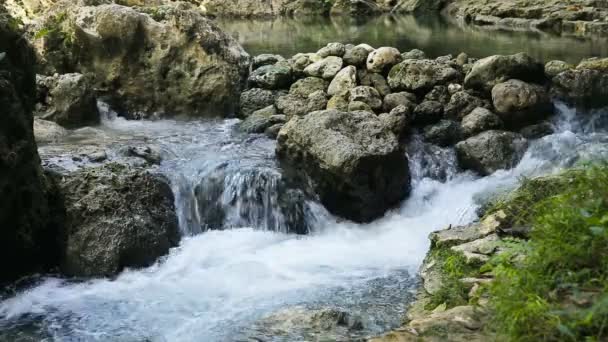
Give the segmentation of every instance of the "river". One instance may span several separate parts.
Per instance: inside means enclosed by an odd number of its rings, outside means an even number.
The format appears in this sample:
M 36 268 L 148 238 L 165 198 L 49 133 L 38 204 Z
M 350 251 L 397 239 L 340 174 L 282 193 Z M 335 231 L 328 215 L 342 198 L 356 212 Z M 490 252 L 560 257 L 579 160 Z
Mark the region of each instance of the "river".
M 357 340 L 398 327 L 417 282 L 416 273 L 429 247 L 428 233 L 451 225 L 465 224 L 477 219 L 476 210 L 489 196 L 514 187 L 524 177 L 553 173 L 580 162 L 607 159 L 606 111 L 580 113 L 559 103 L 554 121 L 556 133 L 533 142 L 518 166 L 483 178 L 457 169 L 453 150 L 426 145 L 414 137 L 407 147 L 414 184 L 411 196 L 383 218 L 369 224 L 355 224 L 333 217 L 307 193 L 293 186 L 283 176 L 274 156 L 275 142 L 261 135 L 245 135 L 236 131 L 237 119 L 205 121 L 128 121 L 116 117 L 104 107 L 103 133 L 110 150 L 128 142 L 139 141 L 160 146 L 164 159 L 157 171 L 170 178 L 174 190 L 183 238 L 181 245 L 152 267 L 141 270 L 127 270 L 114 279 L 76 281 L 53 277 L 42 277 L 26 290 L 4 297 L 0 303 L 0 341 L 153 341 L 260 341 Z M 360 324 L 340 329 L 321 329 L 306 323 L 311 314 L 329 310 L 345 312 Z M 57 156 L 61 146 L 40 147 L 42 158 L 69 166 L 70 159 Z M 473 39 L 459 50 L 476 52 L 480 41 Z M 399 45 L 379 38 L 371 44 Z M 572 57 L 594 51 L 591 44 L 589 50 L 573 52 Z M 549 49 L 545 53 L 558 55 L 567 51 Z M 325 41 L 340 40 L 329 32 Z M 275 50 L 271 45 L 267 52 L 286 52 Z M 443 53 L 439 47 L 431 53 Z

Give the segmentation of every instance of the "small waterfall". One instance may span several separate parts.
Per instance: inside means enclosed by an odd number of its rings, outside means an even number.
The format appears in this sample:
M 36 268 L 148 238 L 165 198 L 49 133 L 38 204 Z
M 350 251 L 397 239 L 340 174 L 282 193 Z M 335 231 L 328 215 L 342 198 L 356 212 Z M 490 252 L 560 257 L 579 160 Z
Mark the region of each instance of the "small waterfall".
M 195 234 L 210 230 L 219 230 L 250 227 L 260 230 L 286 233 L 307 234 L 314 230 L 321 214 L 310 197 L 304 191 L 290 186 L 276 167 L 256 164 L 248 165 L 238 160 L 224 161 L 226 160 L 205 162 L 198 173 L 193 177 L 183 176 L 173 182 L 177 198 L 178 208 L 183 228 L 187 234 Z
M 414 182 L 427 178 L 438 180 L 444 182 L 453 179 L 458 173 L 458 167 L 455 150 L 450 147 L 443 148 L 429 143 L 424 142 L 420 134 L 415 134 L 411 139 L 406 148 L 409 159 L 410 171 L 412 178 Z

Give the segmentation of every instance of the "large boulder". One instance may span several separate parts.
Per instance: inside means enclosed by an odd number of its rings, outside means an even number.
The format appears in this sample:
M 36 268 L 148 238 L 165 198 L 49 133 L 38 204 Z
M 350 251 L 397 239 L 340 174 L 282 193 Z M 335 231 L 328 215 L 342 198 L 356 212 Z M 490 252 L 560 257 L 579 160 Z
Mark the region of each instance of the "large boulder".
M 59 247 L 61 238 L 58 227 L 52 219 L 52 215 L 60 213 L 52 207 L 54 199 L 50 194 L 51 183 L 47 181 L 43 174 L 33 132 L 33 121 L 32 112 L 35 96 L 35 54 L 23 38 L 23 33 L 15 30 L 15 19 L 9 16 L 4 8 L 4 4 L 0 4 L 0 109 L 0 192 L 0 259 L 4 261 L 0 275 L 0 283 L 13 280 L 20 276 L 55 265 L 59 259 Z
M 233 113 L 236 109 L 238 96 L 249 67 L 249 56 L 235 39 L 221 31 L 211 20 L 203 16 L 200 11 L 183 3 L 171 4 L 150 8 L 134 8 L 113 4 L 106 4 L 98 6 L 83 6 L 78 2 L 62 1 L 44 17 L 41 29 L 52 30 L 38 45 L 38 51 L 46 62 L 48 68 L 56 69 L 59 73 L 78 72 L 91 75 L 93 84 L 116 109 L 132 117 L 183 115 L 198 116 Z M 65 58 L 53 57 L 59 52 L 71 57 L 70 63 L 63 63 Z
M 515 166 L 521 159 L 527 147 L 527 141 L 520 134 L 506 131 L 490 130 L 469 138 L 457 144 L 456 149 L 459 163 L 462 168 L 472 170 L 484 175 L 489 175 L 500 169 L 509 169 Z
M 358 222 L 367 222 L 379 217 L 388 209 L 396 205 L 407 196 L 410 190 L 410 178 L 407 159 L 399 144 L 398 139 L 386 124 L 375 114 L 367 112 L 343 112 L 335 110 L 327 110 L 312 113 L 304 117 L 292 118 L 281 130 L 278 137 L 277 156 L 285 165 L 311 178 L 323 204 L 333 213 Z
M 41 76 L 37 77 L 38 98 L 39 102 L 35 115 L 40 117 L 45 120 L 53 121 L 65 127 L 78 127 L 97 124 L 100 120 L 100 115 L 97 106 L 97 100 L 94 91 L 85 77 L 81 74 L 75 73 L 59 75 L 49 77 Z
M 151 265 L 161 256 L 167 254 L 170 248 L 176 246 L 179 241 L 179 231 L 172 190 L 167 181 L 144 170 L 110 162 L 102 167 L 85 169 L 61 175 L 59 185 L 65 200 L 67 238 L 62 269 L 67 275 L 82 276 L 110 276 L 116 274 L 126 267 L 142 267 Z
M 513 127 L 515 126 L 522 127 L 552 114 L 553 110 L 553 106 L 550 98 L 545 88 L 539 85 L 527 83 L 516 79 L 512 79 L 494 86 L 492 90 L 492 96 L 494 107 L 497 113 L 506 124 Z
M 551 91 L 553 95 L 567 101 L 586 106 L 601 106 L 608 103 L 608 67 L 600 68 L 602 64 L 598 62 L 593 63 L 584 61 L 574 69 L 569 69 L 560 73 L 552 79 L 553 82 Z M 608 66 L 608 61 L 604 63 Z
M 489 92 L 496 84 L 504 82 L 510 79 L 517 79 L 530 82 L 542 83 L 545 78 L 544 73 L 544 66 L 525 53 L 520 53 L 513 55 L 494 55 L 477 61 L 465 78 L 465 87 Z
M 67 130 L 55 122 L 34 118 L 34 131 L 35 139 L 37 143 L 50 143 L 57 142 L 64 138 L 68 134 Z
M 388 78 L 388 83 L 393 90 L 402 90 L 418 92 L 424 92 L 429 91 L 438 85 L 444 85 L 456 81 L 462 77 L 461 73 L 450 65 L 430 60 L 420 60 L 408 59 L 398 64 L 391 69 Z

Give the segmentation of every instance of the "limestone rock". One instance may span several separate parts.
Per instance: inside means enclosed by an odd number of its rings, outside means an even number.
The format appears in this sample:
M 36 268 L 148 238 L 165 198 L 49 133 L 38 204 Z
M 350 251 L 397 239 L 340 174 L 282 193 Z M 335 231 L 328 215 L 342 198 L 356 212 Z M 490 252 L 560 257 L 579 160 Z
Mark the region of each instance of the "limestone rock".
M 471 70 L 465 77 L 465 87 L 489 92 L 496 85 L 511 79 L 518 79 L 529 82 L 542 82 L 544 79 L 544 70 L 543 66 L 525 53 L 519 53 L 514 55 L 496 55 L 481 59 L 474 64 Z
M 401 56 L 400 52 L 396 49 L 391 47 L 381 47 L 371 52 L 368 57 L 367 62 L 367 70 L 374 73 L 381 73 L 388 70 L 396 64 L 401 61 Z
M 464 137 L 469 137 L 480 133 L 484 131 L 496 129 L 500 129 L 503 124 L 501 119 L 495 114 L 486 108 L 478 107 L 469 114 L 464 117 L 461 124 Z
M 402 90 L 418 92 L 423 91 L 428 91 L 438 85 L 444 85 L 450 83 L 455 80 L 458 80 L 461 76 L 460 72 L 449 65 L 430 60 L 416 60 L 408 59 L 393 67 L 390 72 L 388 78 L 389 86 L 394 90 Z
M 509 169 L 515 166 L 519 162 L 527 147 L 527 141 L 519 134 L 511 132 L 492 130 L 479 134 L 457 144 L 456 149 L 459 162 L 462 168 L 473 170 L 483 175 L 489 175 L 500 169 Z
M 151 265 L 161 256 L 167 254 L 170 248 L 177 245 L 179 238 L 178 224 L 174 206 L 173 192 L 167 182 L 145 171 L 118 164 L 111 163 L 101 167 L 86 169 L 62 175 L 60 185 L 61 193 L 65 197 L 67 234 L 66 249 L 62 269 L 66 274 L 77 276 L 108 276 L 116 274 L 126 267 L 142 267 Z
M 336 95 L 349 93 L 351 89 L 355 88 L 357 84 L 356 81 L 356 68 L 353 66 L 347 66 L 339 72 L 331 82 L 328 89 L 328 95 L 332 96 Z
M 343 61 L 340 57 L 330 56 L 309 65 L 304 69 L 304 73 L 310 76 L 316 77 L 320 77 L 324 79 L 329 80 L 333 79 L 336 75 L 342 68 L 343 64 Z
M 282 162 L 296 171 L 304 174 L 311 178 L 323 204 L 333 213 L 358 222 L 367 222 L 380 216 L 389 208 L 399 203 L 409 193 L 410 181 L 407 159 L 400 147 L 396 136 L 375 114 L 366 112 L 342 112 L 335 110 L 312 112 L 305 117 L 294 117 L 282 128 L 278 136 L 277 155 Z
M 553 106 L 550 98 L 547 92 L 542 86 L 531 84 L 518 80 L 513 79 L 505 82 L 497 84 L 492 90 L 492 95 L 493 103 L 497 113 L 506 124 L 512 127 L 517 126 L 521 127 L 553 114 Z

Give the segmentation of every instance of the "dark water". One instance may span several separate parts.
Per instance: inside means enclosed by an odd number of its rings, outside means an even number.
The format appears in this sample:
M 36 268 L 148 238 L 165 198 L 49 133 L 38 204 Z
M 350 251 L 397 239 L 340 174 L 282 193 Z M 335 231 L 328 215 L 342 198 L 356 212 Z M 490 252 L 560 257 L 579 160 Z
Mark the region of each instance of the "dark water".
M 546 61 L 556 59 L 577 63 L 583 58 L 608 56 L 608 38 L 578 38 L 570 36 L 561 36 L 538 32 L 520 32 L 491 30 L 467 26 L 460 26 L 437 16 L 418 17 L 410 16 L 383 16 L 359 22 L 346 18 L 308 18 L 304 19 L 284 18 L 265 20 L 224 19 L 219 21 L 220 26 L 237 37 L 250 54 L 273 53 L 289 56 L 301 52 L 315 52 L 329 42 L 366 43 L 375 47 L 386 46 L 394 46 L 403 52 L 415 48 L 425 51 L 428 56 L 433 57 L 464 52 L 473 57 L 484 57 L 495 54 L 508 54 L 520 52 L 526 52 L 540 60 Z

